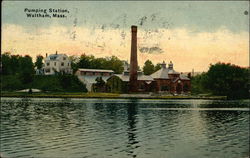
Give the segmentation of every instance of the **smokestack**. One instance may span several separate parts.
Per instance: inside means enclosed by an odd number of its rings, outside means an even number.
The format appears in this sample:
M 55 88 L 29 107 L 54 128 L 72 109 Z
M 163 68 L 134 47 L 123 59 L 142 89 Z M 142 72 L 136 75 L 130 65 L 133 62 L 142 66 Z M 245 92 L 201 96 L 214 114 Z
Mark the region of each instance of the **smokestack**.
M 137 70 L 138 66 L 137 57 L 137 26 L 133 26 L 135 25 L 131 26 L 132 39 L 131 40 L 131 48 L 130 65 L 130 71 L 129 76 L 130 74 L 129 81 L 129 88 L 130 92 L 136 92 L 138 91 L 137 82 Z

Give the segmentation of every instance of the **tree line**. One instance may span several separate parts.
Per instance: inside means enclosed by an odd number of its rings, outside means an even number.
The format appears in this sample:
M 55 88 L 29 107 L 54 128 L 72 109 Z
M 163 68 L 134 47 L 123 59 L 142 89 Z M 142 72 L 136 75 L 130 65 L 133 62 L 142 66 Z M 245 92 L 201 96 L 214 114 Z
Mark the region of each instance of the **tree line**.
M 241 67 L 228 63 L 220 63 L 220 62 L 213 65 L 210 65 L 210 67 L 208 71 L 196 76 L 191 78 L 192 93 L 197 94 L 206 93 L 210 93 L 213 95 L 228 96 L 229 99 L 248 98 L 249 98 L 249 90 L 250 86 L 249 79 L 249 68 L 245 68 Z
M 36 61 L 33 63 L 31 57 L 27 55 L 23 56 L 19 55 L 12 55 L 9 53 L 3 53 L 1 56 L 1 86 L 2 90 L 15 90 L 25 88 L 36 88 L 49 91 L 87 91 L 85 86 L 80 82 L 76 76 L 72 75 L 61 74 L 50 76 L 39 75 L 35 75 L 35 69 L 41 69 L 43 65 L 43 58 L 40 54 L 36 57 Z M 196 76 L 191 76 L 191 90 L 192 94 L 196 94 L 209 93 L 213 95 L 224 95 L 230 98 L 249 98 L 249 68 L 245 68 L 241 67 L 228 63 L 217 63 L 210 66 L 208 71 Z M 124 62 L 115 56 L 100 58 L 96 58 L 92 55 L 86 55 L 84 54 L 79 57 L 75 56 L 70 56 L 72 69 L 75 71 L 79 68 L 100 69 L 107 69 L 112 70 L 116 73 L 119 74 L 123 72 Z M 159 63 L 155 65 L 149 60 L 146 60 L 142 68 L 145 75 L 149 75 L 155 72 L 161 68 Z
M 115 74 L 116 73 L 122 73 L 123 71 L 124 62 L 117 57 L 116 56 L 106 57 L 96 58 L 92 55 L 87 55 L 83 54 L 79 57 L 75 56 L 71 56 L 69 57 L 71 60 L 71 65 L 74 73 L 78 68 L 95 69 L 102 69 L 113 70 Z
M 86 92 L 87 90 L 85 85 L 81 83 L 75 75 L 71 75 L 63 74 L 58 73 L 57 75 L 35 75 L 35 69 L 41 69 L 43 65 L 43 58 L 41 55 L 37 55 L 35 63 L 32 62 L 32 58 L 27 55 L 23 56 L 19 55 L 12 55 L 9 53 L 2 53 L 1 56 L 1 90 L 6 91 L 11 91 L 15 90 L 35 88 L 40 89 L 44 91 L 61 92 Z
M 103 69 L 112 70 L 117 74 L 121 74 L 124 70 L 124 62 L 127 62 L 122 60 L 115 56 L 107 57 L 96 58 L 92 55 L 86 55 L 84 54 L 79 57 L 75 56 L 70 56 L 70 57 L 72 64 L 72 68 L 74 72 L 79 68 L 98 69 Z M 149 60 L 148 60 L 144 63 L 142 72 L 143 71 L 145 75 L 149 75 L 157 71 L 161 68 L 160 63 L 159 63 L 155 65 Z M 140 67 L 138 67 L 138 70 L 140 70 Z

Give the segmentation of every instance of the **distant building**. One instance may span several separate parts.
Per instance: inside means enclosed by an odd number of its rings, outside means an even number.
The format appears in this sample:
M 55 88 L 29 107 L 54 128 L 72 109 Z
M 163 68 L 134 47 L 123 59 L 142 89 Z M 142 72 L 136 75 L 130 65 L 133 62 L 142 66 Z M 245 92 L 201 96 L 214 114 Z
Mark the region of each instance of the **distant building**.
M 155 82 L 155 86 L 154 87 L 156 92 L 162 92 L 179 93 L 177 94 L 189 92 L 191 87 L 190 79 L 182 74 L 179 74 L 181 73 L 175 71 L 173 67 L 173 64 L 170 60 L 170 64 L 169 62 L 168 67 L 166 67 L 166 63 L 164 62 L 160 65 L 162 66 L 161 69 L 151 75 Z
M 110 78 L 114 73 L 114 71 L 112 70 L 93 69 L 78 69 L 75 74 L 81 82 L 85 84 L 87 89 L 89 92 L 93 92 L 94 90 L 93 84 L 94 85 L 96 83 L 96 79 L 99 77 L 101 77 L 104 82 L 106 83 L 108 78 Z
M 68 56 L 64 54 L 57 54 L 57 51 L 56 54 L 52 54 L 48 56 L 47 57 L 47 53 L 44 62 L 44 68 L 43 66 L 44 74 L 47 75 L 52 75 L 57 73 L 61 73 L 72 74 L 73 72 L 71 68 L 71 62 Z

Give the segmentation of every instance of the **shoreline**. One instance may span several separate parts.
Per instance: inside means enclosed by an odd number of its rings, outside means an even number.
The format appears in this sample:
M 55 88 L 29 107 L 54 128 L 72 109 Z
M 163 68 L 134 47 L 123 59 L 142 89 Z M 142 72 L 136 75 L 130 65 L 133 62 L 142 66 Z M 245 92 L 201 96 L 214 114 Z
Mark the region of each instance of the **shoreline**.
M 170 95 L 164 95 L 154 96 L 146 94 L 125 94 L 105 93 L 69 93 L 53 94 L 35 93 L 31 94 L 23 93 L 1 93 L 1 98 L 7 97 L 14 98 L 74 98 L 99 99 L 159 99 L 163 100 L 174 99 L 198 99 L 217 100 L 227 100 L 227 97 L 225 96 L 201 96 L 187 95 L 189 96 L 178 95 L 174 96 Z

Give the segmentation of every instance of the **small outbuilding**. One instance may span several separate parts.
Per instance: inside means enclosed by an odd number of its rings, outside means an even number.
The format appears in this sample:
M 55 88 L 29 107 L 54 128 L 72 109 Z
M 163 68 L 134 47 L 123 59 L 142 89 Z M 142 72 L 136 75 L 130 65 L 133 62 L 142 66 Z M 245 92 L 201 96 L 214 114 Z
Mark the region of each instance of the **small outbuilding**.
M 97 82 L 98 78 L 100 78 L 106 83 L 108 78 L 110 78 L 114 73 L 114 71 L 112 70 L 95 69 L 78 69 L 75 74 L 81 82 L 85 84 L 88 91 L 89 92 L 93 92 L 95 91 L 95 87 L 94 86 Z

